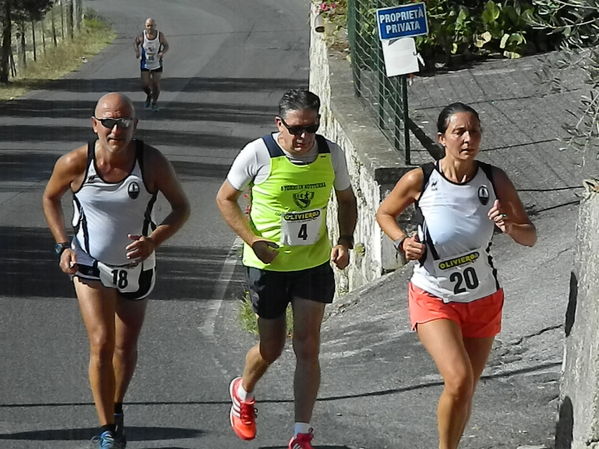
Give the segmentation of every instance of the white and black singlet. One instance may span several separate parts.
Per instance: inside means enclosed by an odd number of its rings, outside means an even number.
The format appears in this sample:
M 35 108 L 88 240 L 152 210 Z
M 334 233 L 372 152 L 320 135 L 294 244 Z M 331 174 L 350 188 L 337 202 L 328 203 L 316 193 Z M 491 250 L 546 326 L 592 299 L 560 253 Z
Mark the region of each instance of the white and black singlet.
M 75 233 L 72 245 L 76 252 L 79 269 L 77 276 L 89 279 L 101 279 L 104 286 L 116 288 L 127 297 L 134 299 L 141 299 L 149 294 L 154 285 L 155 257 L 154 253 L 140 264 L 131 267 L 131 261 L 126 256 L 126 246 L 133 242 L 128 234 L 148 236 L 156 226 L 153 214 L 153 208 L 157 195 L 147 190 L 143 176 L 143 161 L 144 143 L 139 140 L 134 140 L 136 147 L 135 163 L 130 173 L 120 182 L 106 182 L 97 170 L 95 152 L 95 141 L 88 143 L 87 167 L 83 183 L 78 190 L 73 192 L 74 213 L 72 222 Z
M 148 36 L 147 30 L 143 30 L 142 37 L 141 52 L 140 69 L 155 70 L 162 68 L 162 62 L 158 56 L 161 48 L 160 37 L 160 32 L 156 29 L 156 37 L 151 40 Z
M 421 214 L 418 232 L 420 241 L 426 243 L 426 253 L 423 260 L 416 264 L 411 280 L 413 284 L 447 302 L 470 302 L 493 294 L 500 288 L 490 251 L 495 224 L 487 216 L 496 199 L 496 193 L 492 179 L 492 169 L 490 165 L 479 162 L 477 172 L 471 180 L 460 184 L 449 181 L 440 171 L 438 163 L 425 164 L 422 168 L 424 172 L 424 180 L 422 193 L 416 204 L 417 213 Z

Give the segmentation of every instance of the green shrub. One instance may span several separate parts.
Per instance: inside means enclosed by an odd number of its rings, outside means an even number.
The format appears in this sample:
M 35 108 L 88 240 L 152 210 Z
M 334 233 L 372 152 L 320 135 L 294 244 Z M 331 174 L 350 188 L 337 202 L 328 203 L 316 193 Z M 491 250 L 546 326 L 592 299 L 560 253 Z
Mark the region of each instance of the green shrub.
M 426 61 L 440 60 L 448 63 L 452 55 L 463 55 L 467 57 L 478 57 L 501 56 L 511 58 L 516 58 L 528 53 L 536 52 L 534 47 L 526 37 L 534 30 L 531 21 L 535 9 L 528 2 L 515 0 L 504 2 L 489 0 L 485 3 L 481 2 L 473 2 L 469 5 L 448 0 L 430 0 L 426 2 L 429 25 L 429 35 L 417 38 L 417 46 Z
M 524 55 L 557 49 L 564 39 L 577 40 L 587 46 L 599 44 L 598 20 L 590 20 L 598 14 L 579 4 L 597 0 L 489 0 L 485 1 L 425 0 L 430 34 L 416 38 L 417 47 L 430 69 L 435 63 L 450 64 L 456 60 L 461 63 L 464 58 L 471 59 L 494 57 L 518 58 Z M 349 33 L 362 51 L 373 51 L 379 46 L 375 9 L 397 5 L 394 0 L 349 0 L 338 13 L 349 12 Z M 575 33 L 574 28 L 567 24 L 568 20 L 580 22 L 586 20 L 589 24 L 585 33 Z M 336 24 L 342 24 L 345 20 L 335 15 Z M 578 6 L 564 7 L 571 1 Z

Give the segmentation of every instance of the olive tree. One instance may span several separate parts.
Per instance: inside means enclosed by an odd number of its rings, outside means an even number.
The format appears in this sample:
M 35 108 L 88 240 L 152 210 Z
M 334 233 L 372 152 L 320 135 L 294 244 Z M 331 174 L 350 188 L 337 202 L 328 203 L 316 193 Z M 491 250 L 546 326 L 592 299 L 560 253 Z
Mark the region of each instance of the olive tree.
M 560 57 L 545 69 L 545 75 L 550 79 L 553 89 L 563 89 L 567 78 L 578 68 L 585 74 L 585 82 L 589 89 L 581 97 L 578 109 L 574 111 L 568 111 L 570 118 L 564 127 L 569 137 L 565 140 L 570 147 L 583 151 L 583 177 L 599 178 L 599 0 L 536 0 L 537 13 L 536 26 L 550 28 L 551 32 L 561 37 L 562 49 Z

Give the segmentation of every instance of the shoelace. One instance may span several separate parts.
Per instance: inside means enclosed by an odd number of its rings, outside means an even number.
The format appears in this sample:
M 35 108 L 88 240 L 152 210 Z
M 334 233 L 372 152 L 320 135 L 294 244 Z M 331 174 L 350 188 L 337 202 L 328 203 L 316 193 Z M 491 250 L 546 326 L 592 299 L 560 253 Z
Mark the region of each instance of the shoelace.
M 302 443 L 310 443 L 313 438 L 313 434 L 312 433 L 308 433 L 304 434 L 301 433 L 296 435 L 295 440 L 292 446 L 291 445 L 292 449 L 305 449 L 305 447 Z
M 117 445 L 113 437 L 110 433 L 105 432 L 99 436 L 96 436 L 92 438 L 92 442 L 95 443 L 100 443 L 100 449 L 118 449 L 120 445 Z
M 239 410 L 240 420 L 245 424 L 251 424 L 254 419 L 257 415 L 257 410 L 252 403 L 240 401 L 239 404 Z

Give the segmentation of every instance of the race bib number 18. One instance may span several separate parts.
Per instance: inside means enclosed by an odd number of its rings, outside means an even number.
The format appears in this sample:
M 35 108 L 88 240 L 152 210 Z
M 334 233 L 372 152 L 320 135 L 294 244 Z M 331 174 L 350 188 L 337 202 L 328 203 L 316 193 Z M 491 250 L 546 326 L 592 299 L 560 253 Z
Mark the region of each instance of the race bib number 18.
M 102 284 L 106 287 L 117 288 L 119 291 L 124 293 L 135 292 L 139 290 L 139 280 L 142 269 L 142 263 L 134 266 L 114 266 L 108 265 L 98 262 L 98 268 L 100 272 L 100 277 Z

